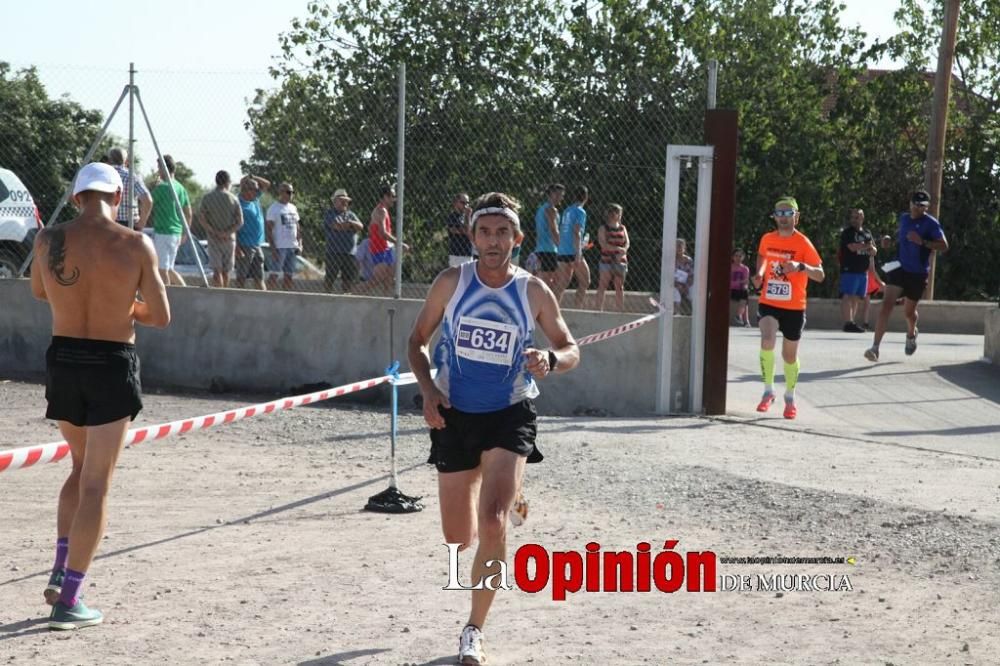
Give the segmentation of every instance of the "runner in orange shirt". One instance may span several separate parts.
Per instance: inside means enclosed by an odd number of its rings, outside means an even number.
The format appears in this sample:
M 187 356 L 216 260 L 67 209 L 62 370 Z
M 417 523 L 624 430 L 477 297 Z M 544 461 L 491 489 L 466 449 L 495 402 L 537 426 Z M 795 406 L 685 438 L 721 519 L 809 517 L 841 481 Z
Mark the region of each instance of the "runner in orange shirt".
M 774 353 L 777 331 L 781 331 L 783 338 L 782 352 L 786 385 L 784 418 L 794 419 L 797 413 L 794 397 L 800 366 L 797 352 L 806 317 L 807 285 L 809 278 L 820 283 L 825 277 L 820 256 L 809 239 L 795 228 L 799 220 L 799 208 L 795 199 L 787 196 L 776 201 L 773 217 L 778 229 L 762 236 L 758 247 L 757 270 L 753 278 L 754 286 L 761 289 L 758 311 L 759 327 L 761 334 L 760 361 L 765 390 L 756 411 L 767 412 L 774 400 Z

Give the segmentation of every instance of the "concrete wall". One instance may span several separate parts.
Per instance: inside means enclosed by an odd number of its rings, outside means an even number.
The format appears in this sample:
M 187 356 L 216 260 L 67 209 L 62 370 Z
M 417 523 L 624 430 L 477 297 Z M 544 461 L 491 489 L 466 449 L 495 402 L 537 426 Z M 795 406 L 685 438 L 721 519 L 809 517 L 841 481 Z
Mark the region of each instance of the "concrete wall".
M 165 331 L 138 327 L 137 343 L 141 359 L 144 385 L 206 389 L 215 381 L 229 390 L 286 391 L 291 387 L 321 381 L 339 385 L 383 374 L 391 354 L 387 309 L 395 308 L 395 354 L 406 371 L 405 346 L 409 331 L 422 302 L 314 294 L 168 288 L 173 320 Z M 640 415 L 654 412 L 657 324 L 652 323 L 622 336 L 582 348 L 583 362 L 578 370 L 542 381 L 538 408 L 548 414 L 605 413 L 616 415 Z M 44 353 L 51 335 L 51 318 L 47 304 L 32 299 L 28 280 L 0 280 L 0 376 L 24 376 L 44 373 Z M 687 363 L 690 340 L 689 318 L 675 318 L 673 367 L 675 387 L 681 389 L 680 405 L 687 404 Z M 636 315 L 569 311 L 563 313 L 570 329 L 579 336 L 607 329 L 634 319 Z M 385 398 L 388 390 L 357 394 L 363 399 Z M 403 405 L 417 392 L 414 386 L 401 389 Z
M 984 317 L 991 308 L 996 309 L 996 303 L 982 302 L 923 301 L 918 305 L 920 332 L 982 335 L 984 331 Z M 841 330 L 844 323 L 840 313 L 840 301 L 836 299 L 823 299 L 810 297 L 808 301 L 807 314 L 807 329 L 820 330 Z M 902 306 L 896 306 L 893 311 L 889 324 L 889 332 L 906 332 Z M 873 330 L 883 301 L 872 301 L 869 321 Z M 750 303 L 752 321 L 757 309 L 757 298 L 752 297 Z M 736 311 L 735 304 L 730 303 L 731 320 Z M 856 318 L 857 324 L 865 323 L 861 313 Z
M 984 356 L 990 360 L 995 367 L 1000 368 L 1000 307 L 995 305 L 987 310 L 985 317 L 984 350 Z

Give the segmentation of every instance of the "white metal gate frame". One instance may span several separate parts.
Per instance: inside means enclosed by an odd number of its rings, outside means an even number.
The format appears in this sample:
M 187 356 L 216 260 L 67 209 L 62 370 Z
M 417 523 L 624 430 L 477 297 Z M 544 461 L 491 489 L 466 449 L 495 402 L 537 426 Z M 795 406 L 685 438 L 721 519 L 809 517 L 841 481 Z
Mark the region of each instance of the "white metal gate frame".
M 658 374 L 656 398 L 656 412 L 661 415 L 685 411 L 701 414 L 703 407 L 703 374 L 705 347 L 705 330 L 707 295 L 708 253 L 714 147 L 709 146 L 667 145 L 663 216 L 660 298 L 665 310 L 660 318 L 657 357 Z M 690 403 L 686 409 L 680 403 L 680 391 L 676 396 L 672 382 L 673 321 L 674 312 L 673 284 L 676 267 L 675 247 L 679 207 L 679 185 L 682 160 L 697 159 L 698 174 L 694 268 L 695 274 L 693 281 L 691 343 L 689 363 L 689 387 Z

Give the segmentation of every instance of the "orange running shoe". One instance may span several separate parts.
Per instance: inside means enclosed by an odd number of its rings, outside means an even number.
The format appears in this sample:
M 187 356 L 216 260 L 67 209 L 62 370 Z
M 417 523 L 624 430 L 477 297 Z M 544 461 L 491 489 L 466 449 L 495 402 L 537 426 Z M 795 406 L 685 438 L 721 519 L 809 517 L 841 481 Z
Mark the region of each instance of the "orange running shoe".
M 761 400 L 756 409 L 756 411 L 761 412 L 767 412 L 775 400 L 775 396 L 773 392 L 765 392 Z
M 784 418 L 790 420 L 796 418 L 797 414 L 797 409 L 793 400 L 786 398 L 785 401 L 785 407 L 783 413 Z

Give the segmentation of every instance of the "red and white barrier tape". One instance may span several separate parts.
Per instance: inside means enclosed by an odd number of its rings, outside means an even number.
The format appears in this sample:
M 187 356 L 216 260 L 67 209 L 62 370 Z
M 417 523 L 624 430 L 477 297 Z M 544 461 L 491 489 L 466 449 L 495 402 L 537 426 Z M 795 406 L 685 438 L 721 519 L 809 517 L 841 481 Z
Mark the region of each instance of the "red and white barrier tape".
M 577 340 L 577 346 L 583 346 L 591 344 L 624 334 L 642 326 L 658 318 L 664 313 L 665 308 L 659 303 L 650 297 L 650 302 L 657 308 L 657 312 L 651 314 L 611 329 L 586 336 Z
M 212 414 L 129 430 L 124 441 L 126 446 L 201 430 L 221 424 L 321 401 L 372 388 L 384 383 L 394 383 L 398 386 L 415 383 L 415 378 L 412 373 L 402 373 L 397 380 L 392 374 L 383 376 L 307 394 L 282 398 L 267 403 L 263 403 Z M 40 463 L 56 462 L 69 455 L 69 446 L 65 441 L 19 448 L 0 452 L 0 472 L 24 468 Z M 624 334 L 660 317 L 664 311 L 663 305 L 649 299 L 658 308 L 656 312 L 617 327 L 581 338 L 576 342 L 580 347 Z
M 205 429 L 217 425 L 325 400 L 368 389 L 395 380 L 391 374 L 311 393 L 282 398 L 269 402 L 162 424 L 130 429 L 126 435 L 125 446 Z M 0 452 L 0 472 L 28 467 L 38 463 L 55 462 L 69 455 L 69 446 L 65 441 L 46 444 L 26 447 Z M 416 382 L 412 373 L 404 373 L 395 382 L 398 386 Z

